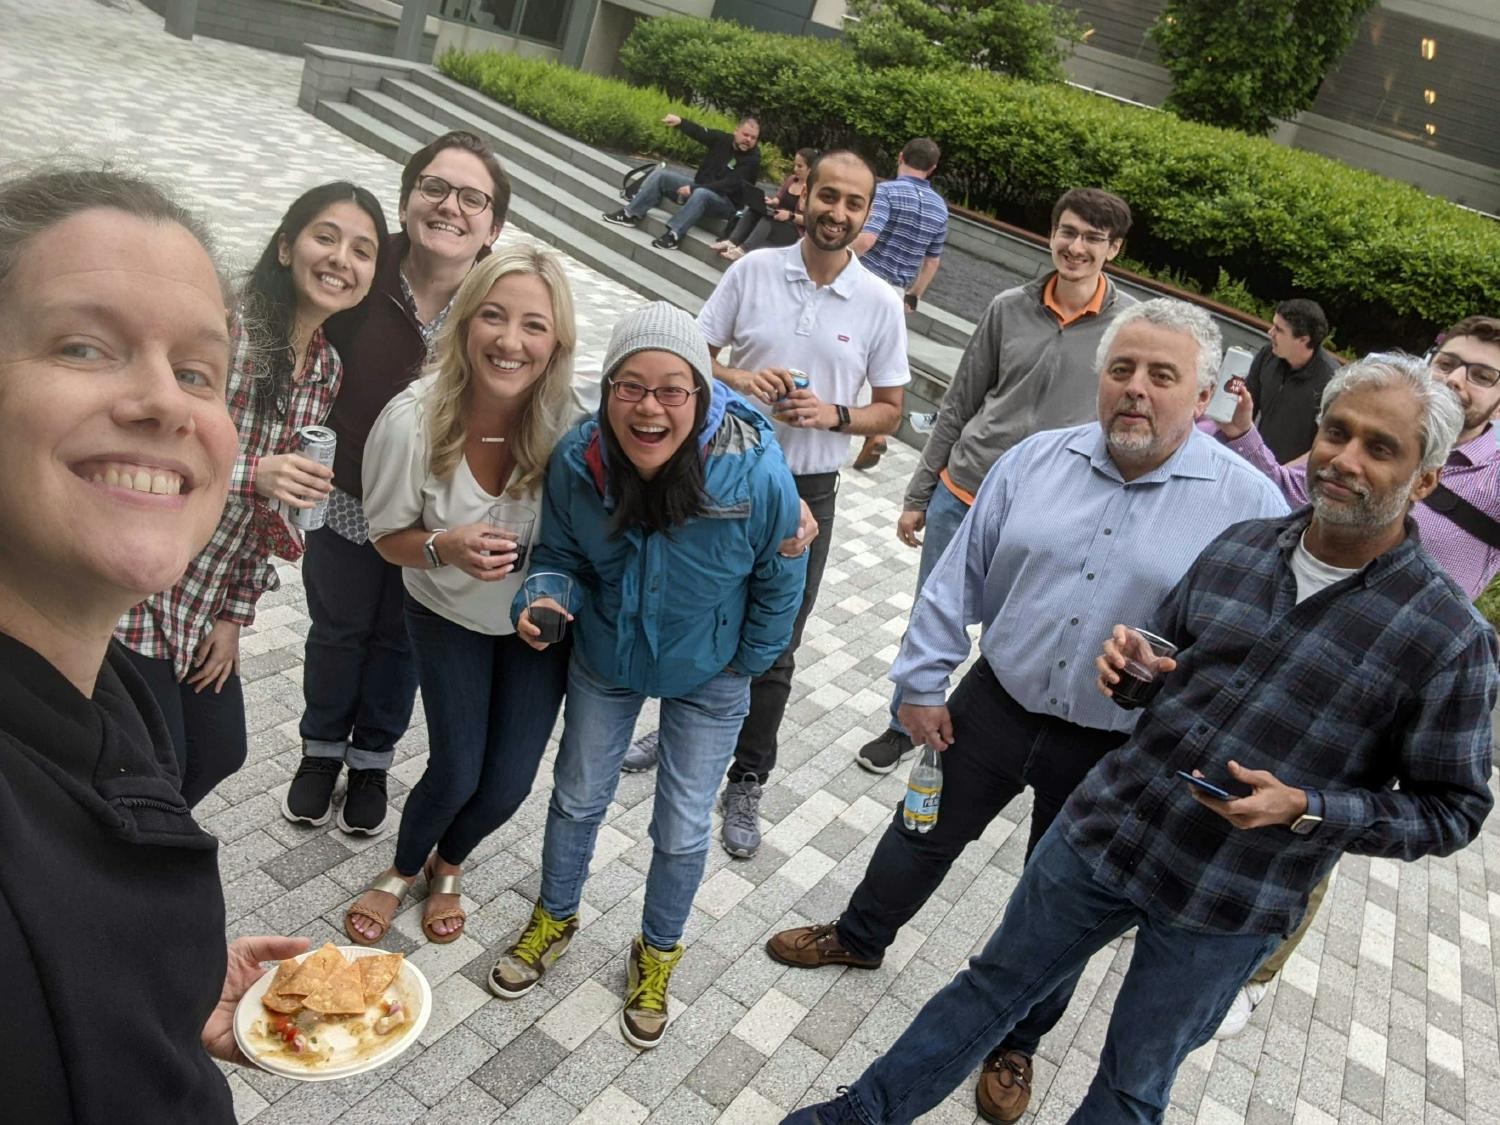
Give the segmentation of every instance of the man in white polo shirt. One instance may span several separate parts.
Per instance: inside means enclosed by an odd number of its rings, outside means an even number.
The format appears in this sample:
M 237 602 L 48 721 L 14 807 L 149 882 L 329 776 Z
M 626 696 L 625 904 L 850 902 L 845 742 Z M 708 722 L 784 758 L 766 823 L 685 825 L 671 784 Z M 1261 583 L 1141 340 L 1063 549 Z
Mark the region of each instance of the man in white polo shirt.
M 755 251 L 730 266 L 697 318 L 713 353 L 730 347 L 729 365 L 714 361 L 714 374 L 770 414 L 800 494 L 818 523 L 818 534 L 811 544 L 805 592 L 788 650 L 752 684 L 750 711 L 743 726 L 722 800 L 724 846 L 733 856 L 752 857 L 759 845 L 758 807 L 762 788 L 776 762 L 777 734 L 789 698 L 795 653 L 816 598 L 831 541 L 839 473 L 852 437 L 893 433 L 899 425 L 905 385 L 910 378 L 902 301 L 895 289 L 865 269 L 849 247 L 862 230 L 873 198 L 876 176 L 866 160 L 849 151 L 830 151 L 815 161 L 807 179 L 805 236 L 793 246 Z M 807 388 L 795 387 L 793 369 L 808 376 Z M 871 402 L 855 407 L 867 385 Z

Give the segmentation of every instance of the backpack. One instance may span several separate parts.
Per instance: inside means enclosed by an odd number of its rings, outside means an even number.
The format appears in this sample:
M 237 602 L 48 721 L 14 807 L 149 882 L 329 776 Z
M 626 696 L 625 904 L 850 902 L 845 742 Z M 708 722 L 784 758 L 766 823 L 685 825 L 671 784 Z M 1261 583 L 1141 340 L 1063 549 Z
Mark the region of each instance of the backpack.
M 620 193 L 622 199 L 629 202 L 637 195 L 644 180 L 656 169 L 665 166 L 665 162 L 649 162 L 630 169 L 622 178 Z

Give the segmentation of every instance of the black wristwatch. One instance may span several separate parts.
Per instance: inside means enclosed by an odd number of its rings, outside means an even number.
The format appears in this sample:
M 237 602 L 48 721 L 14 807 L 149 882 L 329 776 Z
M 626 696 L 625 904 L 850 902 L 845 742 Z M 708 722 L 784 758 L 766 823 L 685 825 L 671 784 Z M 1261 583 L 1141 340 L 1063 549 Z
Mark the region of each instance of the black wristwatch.
M 843 405 L 833 404 L 837 414 L 837 422 L 829 428 L 834 432 L 839 432 L 847 429 L 851 422 L 851 418 L 849 408 Z

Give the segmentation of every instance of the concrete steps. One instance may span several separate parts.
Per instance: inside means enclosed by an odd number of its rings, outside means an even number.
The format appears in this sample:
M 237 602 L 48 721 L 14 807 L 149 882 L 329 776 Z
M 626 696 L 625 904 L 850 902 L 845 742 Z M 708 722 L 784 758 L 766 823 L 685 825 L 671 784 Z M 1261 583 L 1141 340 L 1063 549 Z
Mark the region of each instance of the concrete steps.
M 634 163 L 586 146 L 426 67 L 396 64 L 370 88 L 348 87 L 347 100 L 319 97 L 313 107 L 316 117 L 392 159 L 402 162 L 434 136 L 457 127 L 485 136 L 501 157 L 513 186 L 509 222 L 651 299 L 664 299 L 695 313 L 715 286 L 726 264 L 710 247 L 719 230 L 694 228 L 675 252 L 660 251 L 649 244 L 666 226 L 657 210 L 635 229 L 604 223 L 602 213 L 620 208 L 619 182 Z M 910 363 L 914 380 L 906 395 L 908 411 L 936 410 L 974 325 L 939 309 L 925 307 L 908 319 Z M 914 444 L 922 444 L 919 435 L 902 434 Z

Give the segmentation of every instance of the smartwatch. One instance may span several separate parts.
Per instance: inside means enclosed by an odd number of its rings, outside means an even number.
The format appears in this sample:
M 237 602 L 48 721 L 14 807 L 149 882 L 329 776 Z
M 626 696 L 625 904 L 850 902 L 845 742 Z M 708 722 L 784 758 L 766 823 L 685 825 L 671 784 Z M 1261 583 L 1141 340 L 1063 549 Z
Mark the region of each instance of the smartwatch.
M 1307 810 L 1289 826 L 1291 832 L 1304 836 L 1312 834 L 1323 821 L 1324 804 L 1321 792 L 1317 790 L 1307 789 L 1305 793 L 1307 798 Z
M 851 422 L 851 420 L 849 408 L 843 405 L 833 404 L 837 414 L 837 422 L 829 428 L 834 432 L 839 432 L 847 429 Z
M 442 534 L 446 533 L 447 529 L 438 529 L 427 538 L 423 545 L 423 549 L 431 569 L 441 568 L 445 565 L 436 548 L 436 540 Z

